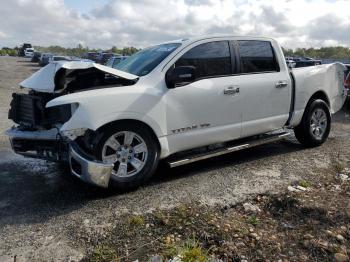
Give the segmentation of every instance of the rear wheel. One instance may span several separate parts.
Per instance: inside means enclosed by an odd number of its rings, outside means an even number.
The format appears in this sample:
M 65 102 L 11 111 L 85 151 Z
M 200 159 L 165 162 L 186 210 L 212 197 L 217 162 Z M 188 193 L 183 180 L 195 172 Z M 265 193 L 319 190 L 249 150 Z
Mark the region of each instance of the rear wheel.
M 95 157 L 105 163 L 115 164 L 111 176 L 111 186 L 112 186 L 122 189 L 132 189 L 138 187 L 149 179 L 153 174 L 156 169 L 159 159 L 159 152 L 157 144 L 151 131 L 144 127 L 144 126 L 132 123 L 120 123 L 105 130 L 97 145 L 95 152 Z
M 299 142 L 306 146 L 311 147 L 319 146 L 325 142 L 329 135 L 331 126 L 331 117 L 328 105 L 322 100 L 318 99 L 311 102 L 306 109 L 300 124 L 294 128 L 294 132 L 296 137 Z

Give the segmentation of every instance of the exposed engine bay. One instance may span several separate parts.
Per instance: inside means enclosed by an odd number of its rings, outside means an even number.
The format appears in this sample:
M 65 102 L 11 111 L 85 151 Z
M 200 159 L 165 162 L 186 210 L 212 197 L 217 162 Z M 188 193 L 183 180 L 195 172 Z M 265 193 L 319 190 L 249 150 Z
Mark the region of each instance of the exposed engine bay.
M 54 81 L 55 85 L 55 93 L 59 92 L 60 94 L 64 94 L 71 93 L 100 88 L 113 87 L 133 85 L 135 81 L 117 77 L 93 67 L 94 68 L 82 69 L 68 69 L 62 68 L 57 71 L 55 77 Z

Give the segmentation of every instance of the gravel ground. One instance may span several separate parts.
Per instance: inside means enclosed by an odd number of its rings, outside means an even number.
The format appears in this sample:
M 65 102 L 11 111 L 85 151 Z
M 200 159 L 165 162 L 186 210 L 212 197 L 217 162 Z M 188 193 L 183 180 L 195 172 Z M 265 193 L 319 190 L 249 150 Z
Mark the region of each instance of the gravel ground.
M 86 251 L 86 245 L 81 245 L 75 230 L 85 221 L 100 227 L 113 227 L 115 220 L 125 213 L 134 212 L 142 214 L 157 209 L 169 209 L 182 203 L 199 203 L 212 206 L 231 205 L 254 197 L 259 194 L 280 192 L 294 181 L 302 179 L 306 173 L 311 174 L 313 169 L 330 167 L 334 161 L 341 158 L 349 161 L 350 149 L 350 118 L 341 111 L 335 116 L 330 137 L 322 147 L 311 149 L 304 149 L 293 139 L 282 142 L 266 145 L 183 167 L 173 169 L 161 168 L 147 185 L 133 192 L 123 193 L 103 190 L 89 186 L 79 181 L 58 165 L 39 160 L 27 159 L 14 155 L 11 151 L 6 137 L 3 132 L 12 124 L 7 119 L 7 113 L 12 91 L 19 91 L 18 83 L 37 70 L 37 66 L 22 58 L 0 57 L 0 257 L 0 261 L 13 261 L 16 255 L 16 261 L 65 261 L 82 257 Z

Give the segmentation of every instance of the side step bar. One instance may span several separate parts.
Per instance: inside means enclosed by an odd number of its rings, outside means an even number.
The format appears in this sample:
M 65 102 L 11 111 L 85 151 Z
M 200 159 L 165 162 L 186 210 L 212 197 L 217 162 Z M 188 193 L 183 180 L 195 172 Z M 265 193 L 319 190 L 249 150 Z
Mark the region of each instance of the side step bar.
M 245 140 L 245 142 L 241 142 L 231 143 L 224 147 L 219 149 L 213 150 L 203 153 L 191 155 L 187 155 L 187 156 L 181 159 L 180 157 L 176 159 L 172 158 L 167 161 L 171 168 L 180 166 L 191 163 L 210 158 L 230 153 L 257 146 L 278 141 L 285 139 L 291 134 L 287 132 L 281 132 L 279 133 L 275 133 L 261 136 L 253 140 Z

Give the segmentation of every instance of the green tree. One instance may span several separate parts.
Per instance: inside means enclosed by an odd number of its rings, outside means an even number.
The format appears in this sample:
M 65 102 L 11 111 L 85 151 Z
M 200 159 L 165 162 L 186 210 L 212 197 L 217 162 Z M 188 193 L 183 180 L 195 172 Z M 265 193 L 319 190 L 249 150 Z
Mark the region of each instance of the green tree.
M 134 47 L 126 47 L 122 49 L 122 54 L 125 55 L 131 55 L 137 52 L 138 51 L 140 50 Z
M 309 57 L 323 59 L 346 59 L 350 60 L 350 48 L 348 47 L 339 46 L 335 46 L 333 47 L 311 48 L 305 49 L 307 48 L 296 48 L 295 50 L 282 48 L 283 52 L 284 52 L 285 56 L 292 56 Z
M 17 55 L 17 51 L 13 49 L 11 49 L 7 51 L 7 54 L 11 56 L 16 56 Z
M 119 49 L 115 46 L 113 46 L 110 51 L 113 53 L 119 53 L 120 51 L 121 50 L 117 50 Z

